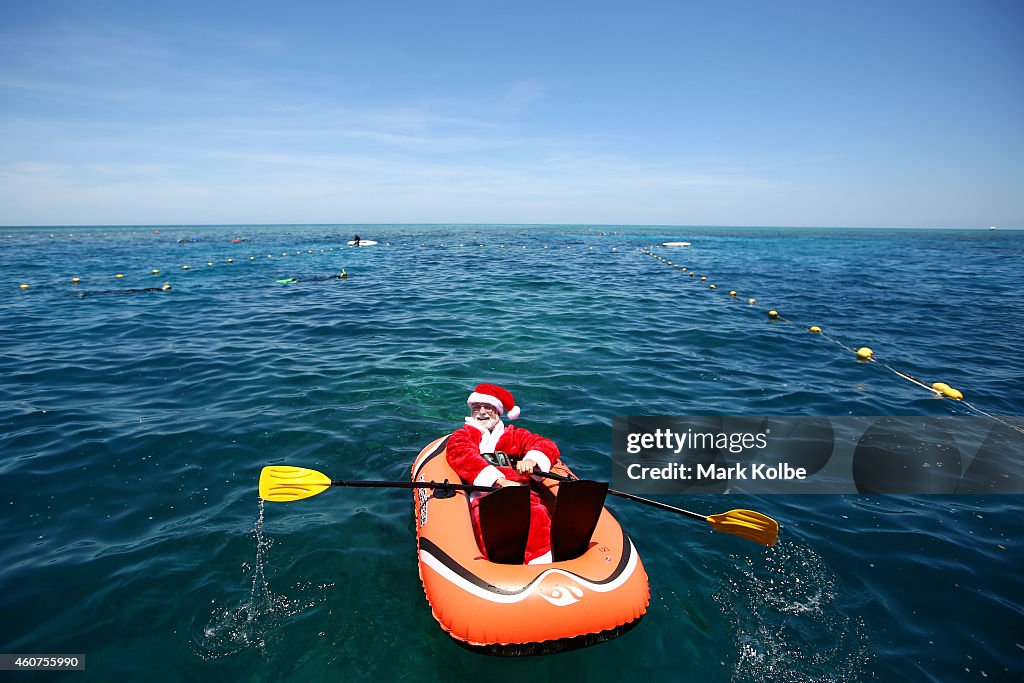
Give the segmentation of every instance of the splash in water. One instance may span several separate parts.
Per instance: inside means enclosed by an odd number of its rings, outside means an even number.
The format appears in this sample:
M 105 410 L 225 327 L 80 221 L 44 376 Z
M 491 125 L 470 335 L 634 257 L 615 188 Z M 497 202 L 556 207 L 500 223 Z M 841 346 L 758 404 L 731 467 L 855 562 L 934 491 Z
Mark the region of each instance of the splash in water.
M 227 656 L 248 648 L 258 648 L 263 655 L 267 657 L 267 637 L 288 619 L 324 601 L 323 593 L 330 585 L 319 586 L 315 589 L 318 594 L 310 597 L 294 598 L 274 594 L 270 589 L 265 573 L 269 549 L 273 541 L 263 535 L 264 501 L 260 498 L 258 515 L 252 531 L 256 543 L 255 560 L 252 569 L 252 582 L 247 600 L 236 607 L 217 607 L 202 632 L 199 644 L 201 658 L 210 659 Z
M 733 672 L 733 681 L 796 683 L 806 681 L 826 681 L 843 682 L 860 680 L 870 659 L 865 625 L 859 616 L 844 611 L 836 577 L 820 556 L 808 548 L 789 543 L 780 545 L 762 562 L 748 558 L 745 567 L 738 566 L 739 576 L 727 576 L 715 599 L 734 625 L 737 657 Z

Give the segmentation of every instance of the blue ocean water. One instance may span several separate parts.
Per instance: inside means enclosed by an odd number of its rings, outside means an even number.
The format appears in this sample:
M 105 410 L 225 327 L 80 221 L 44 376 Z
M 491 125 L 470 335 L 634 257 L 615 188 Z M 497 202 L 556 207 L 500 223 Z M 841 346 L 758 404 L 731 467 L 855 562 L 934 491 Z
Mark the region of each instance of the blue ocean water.
M 756 681 L 927 681 L 1020 680 L 1024 672 L 1023 499 L 1019 496 L 663 496 L 664 501 L 706 514 L 743 506 L 769 514 L 784 526 L 775 549 L 709 530 L 704 524 L 614 499 L 609 504 L 646 562 L 652 589 L 650 611 L 638 627 L 617 640 L 583 650 L 537 658 L 498 660 L 466 651 L 445 637 L 431 616 L 417 576 L 411 495 L 338 488 L 298 503 L 260 505 L 255 490 L 264 464 L 301 464 L 340 478 L 405 479 L 411 459 L 428 442 L 461 424 L 467 393 L 481 380 L 507 385 L 524 407 L 518 424 L 556 439 L 578 475 L 608 478 L 612 419 L 616 415 L 1024 415 L 1024 273 L 1022 232 L 603 226 L 290 226 L 1 228 L 0 441 L 0 653 L 84 653 L 87 671 L 39 674 L 37 680 L 396 680 L 533 679 Z M 927 382 L 943 381 L 965 392 L 966 402 L 943 399 L 876 363 L 859 362 L 841 345 L 805 330 L 812 324 L 852 349 L 869 345 L 881 362 Z M 651 249 L 707 278 L 704 283 L 642 252 Z M 345 246 L 355 232 L 379 245 L 358 249 Z M 336 274 L 344 267 L 348 279 L 278 283 Z M 680 251 L 655 246 L 678 239 L 694 244 Z

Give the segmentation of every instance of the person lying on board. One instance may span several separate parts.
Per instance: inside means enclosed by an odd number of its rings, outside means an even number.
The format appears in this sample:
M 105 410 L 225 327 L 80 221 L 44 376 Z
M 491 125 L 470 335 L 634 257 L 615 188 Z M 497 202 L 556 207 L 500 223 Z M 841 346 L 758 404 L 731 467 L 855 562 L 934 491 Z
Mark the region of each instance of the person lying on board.
M 347 279 L 348 275 L 346 271 L 343 268 L 340 273 L 326 276 L 319 276 L 308 278 L 286 278 L 277 280 L 278 283 L 286 284 L 304 282 L 315 282 L 333 280 L 342 280 Z
M 346 271 L 343 268 L 340 273 L 324 276 L 318 276 L 304 279 L 303 281 L 312 282 L 334 280 L 338 280 L 347 279 L 348 275 Z
M 479 384 L 466 401 L 471 411 L 463 426 L 452 434 L 447 445 L 447 461 L 465 482 L 476 485 L 505 487 L 529 485 L 531 481 L 530 473 L 537 469 L 547 473 L 559 457 L 559 449 L 553 441 L 512 425 L 506 426 L 500 418 L 507 413 L 508 420 L 514 420 L 521 412 L 510 391 L 494 384 Z M 526 544 L 525 563 L 551 563 L 551 518 L 549 509 L 541 499 L 537 491 L 530 488 L 530 521 Z M 471 509 L 479 540 L 479 497 L 471 497 Z
M 91 292 L 85 291 L 77 292 L 77 297 L 82 298 L 88 296 L 111 295 L 118 295 L 139 293 L 146 292 L 168 292 L 171 288 L 170 283 L 165 283 L 160 287 L 139 288 L 125 289 L 106 290 Z

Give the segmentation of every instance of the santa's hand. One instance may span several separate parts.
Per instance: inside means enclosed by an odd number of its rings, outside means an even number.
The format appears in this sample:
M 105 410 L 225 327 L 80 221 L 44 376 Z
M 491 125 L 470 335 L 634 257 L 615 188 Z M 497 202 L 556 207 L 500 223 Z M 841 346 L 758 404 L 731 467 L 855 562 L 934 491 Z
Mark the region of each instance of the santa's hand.
M 519 461 L 516 466 L 517 471 L 524 474 L 529 474 L 533 472 L 537 466 L 537 462 L 530 458 L 526 458 Z
M 520 486 L 524 485 L 520 482 L 514 481 L 503 477 L 496 480 L 495 483 L 498 487 L 515 486 Z

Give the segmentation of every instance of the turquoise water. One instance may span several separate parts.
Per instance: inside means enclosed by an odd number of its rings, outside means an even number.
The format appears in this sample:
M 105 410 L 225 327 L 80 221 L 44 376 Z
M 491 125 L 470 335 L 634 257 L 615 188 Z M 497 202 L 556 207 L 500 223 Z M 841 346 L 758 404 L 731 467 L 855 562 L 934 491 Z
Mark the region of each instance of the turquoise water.
M 1024 232 L 547 226 L 390 226 L 0 228 L 0 296 L 4 311 L 0 344 L 0 505 L 5 511 L 0 533 L 0 653 L 85 653 L 87 672 L 38 674 L 38 680 L 376 680 L 522 679 L 758 681 L 1018 681 L 1024 673 L 1023 500 L 1018 496 L 663 496 L 667 502 L 706 514 L 746 506 L 773 516 L 785 527 L 774 550 L 708 529 L 704 524 L 615 499 L 608 504 L 633 538 L 650 575 L 652 599 L 647 617 L 627 635 L 598 647 L 540 658 L 497 660 L 465 651 L 445 637 L 430 615 L 417 577 L 411 499 L 407 492 L 334 489 L 302 502 L 259 506 L 255 482 L 265 464 L 296 464 L 343 478 L 404 479 L 411 460 L 426 443 L 461 423 L 467 394 L 480 380 L 506 384 L 524 406 L 519 424 L 555 438 L 579 475 L 608 477 L 612 418 L 617 415 L 1022 415 L 1024 374 Z M 880 361 L 927 382 L 943 381 L 965 392 L 966 404 L 940 398 L 877 363 L 862 363 L 840 344 L 805 330 L 811 324 L 848 347 L 870 346 Z M 639 251 L 672 239 L 693 242 L 686 250 L 654 249 L 709 278 L 705 284 Z M 327 276 L 344 268 L 349 279 L 279 284 L 276 279 Z M 343 246 L 354 232 L 381 244 L 356 250 Z M 110 293 L 165 283 L 170 292 Z

